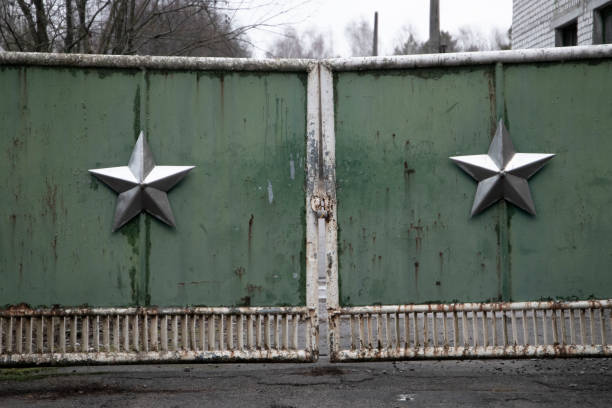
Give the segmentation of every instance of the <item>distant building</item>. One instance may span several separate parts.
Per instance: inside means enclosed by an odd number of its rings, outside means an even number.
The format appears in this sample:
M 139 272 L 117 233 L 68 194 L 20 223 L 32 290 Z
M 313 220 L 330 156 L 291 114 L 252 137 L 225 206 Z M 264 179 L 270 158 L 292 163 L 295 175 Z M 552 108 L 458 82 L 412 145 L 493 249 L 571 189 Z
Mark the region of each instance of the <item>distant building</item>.
M 612 43 L 612 0 L 513 0 L 512 45 L 513 49 L 597 44 Z

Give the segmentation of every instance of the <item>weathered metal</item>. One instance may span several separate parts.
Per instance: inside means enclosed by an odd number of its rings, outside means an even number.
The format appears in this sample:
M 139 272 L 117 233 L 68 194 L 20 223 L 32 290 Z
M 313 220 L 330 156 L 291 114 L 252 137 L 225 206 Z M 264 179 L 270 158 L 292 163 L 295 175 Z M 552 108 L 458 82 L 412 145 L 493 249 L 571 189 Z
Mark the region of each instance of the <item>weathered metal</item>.
M 340 263 L 339 275 L 328 278 L 340 282 L 339 305 L 328 307 L 332 358 L 340 361 L 368 359 L 610 355 L 610 301 L 565 302 L 519 302 L 534 299 L 608 299 L 612 291 L 610 275 L 605 273 L 612 259 L 599 249 L 612 225 L 604 220 L 609 196 L 595 186 L 609 184 L 609 163 L 603 162 L 611 145 L 605 137 L 611 115 L 609 100 L 612 46 L 375 58 L 325 60 L 334 72 L 335 128 L 338 197 L 339 259 L 327 259 L 329 265 Z M 456 208 L 469 208 L 466 179 L 451 175 L 442 158 L 489 141 L 498 120 L 504 116 L 518 146 L 531 146 L 541 151 L 574 152 L 553 170 L 561 185 L 535 180 L 538 205 L 547 209 L 536 218 L 527 217 L 502 203 L 497 209 L 468 220 Z M 412 333 L 409 345 L 397 333 Z M 474 342 L 467 347 L 459 338 Z M 578 192 L 568 197 L 568 188 Z M 487 299 L 506 301 L 492 304 Z
M 113 224 L 113 231 L 117 230 L 141 212 L 146 211 L 161 221 L 173 227 L 175 226 L 174 216 L 166 193 L 185 177 L 185 175 L 196 166 L 157 166 L 154 161 L 152 153 L 142 131 L 141 131 L 127 166 L 109 168 L 93 169 L 88 171 L 102 181 L 119 194 Z
M 606 321 L 612 323 L 612 300 L 557 302 L 474 303 L 377 306 L 343 308 L 330 312 L 330 319 L 344 336 L 331 354 L 332 361 L 436 358 L 488 358 L 599 356 L 612 356 L 612 334 Z
M 306 305 L 305 218 L 306 104 L 307 72 L 200 71 L 183 69 L 146 70 L 19 65 L 3 65 L 0 74 L 3 97 L 0 103 L 0 148 L 7 159 L 0 161 L 0 182 L 7 193 L 0 196 L 0 230 L 8 232 L 0 236 L 0 306 L 24 303 L 37 307 L 58 304 L 66 307 L 86 304 L 97 307 L 116 306 L 251 306 Z M 131 220 L 114 235 L 111 230 L 116 195 L 83 170 L 130 157 L 138 131 L 143 130 L 158 162 L 165 164 L 195 164 L 203 171 L 193 172 L 172 190 L 172 211 L 190 216 L 176 219 L 178 229 L 172 229 L 144 214 Z M 136 66 L 139 58 L 118 58 Z
M 316 309 L 304 307 L 250 308 L 117 308 L 31 309 L 23 307 L 0 311 L 0 365 L 102 363 L 168 361 L 229 361 L 250 360 L 273 361 L 316 361 L 318 347 L 310 332 L 312 326 L 316 326 Z M 278 339 L 282 330 L 282 340 Z
M 610 303 L 480 303 L 488 299 L 521 300 L 548 298 L 608 298 L 612 281 L 604 272 L 612 259 L 597 248 L 611 232 L 592 208 L 605 208 L 607 175 L 603 151 L 609 146 L 600 140 L 609 128 L 609 88 L 612 46 L 382 58 L 280 61 L 0 53 L 0 83 L 8 96 L 0 103 L 0 130 L 16 137 L 1 139 L 10 160 L 0 164 L 8 194 L 0 196 L 1 228 L 13 232 L 0 242 L 0 270 L 11 272 L 0 289 L 0 298 L 10 304 L 62 304 L 56 309 L 9 308 L 0 312 L 0 357 L 5 364 L 86 361 L 155 361 L 293 358 L 300 361 L 317 359 L 318 339 L 316 270 L 318 247 L 325 245 L 331 356 L 337 359 L 404 358 L 424 356 L 480 356 L 609 354 Z M 73 193 L 88 183 L 74 174 L 101 157 L 123 157 L 138 130 L 144 129 L 162 160 L 193 163 L 211 172 L 193 175 L 175 190 L 176 205 L 204 222 L 180 227 L 194 245 L 183 248 L 174 231 L 140 217 L 125 234 L 128 243 L 103 232 L 112 209 L 105 200 Z M 561 191 L 537 178 L 538 204 L 550 209 L 533 220 L 502 205 L 466 223 L 461 210 L 470 204 L 468 178 L 459 178 L 444 157 L 483 146 L 503 115 L 518 145 L 567 153 L 581 134 L 582 146 L 552 171 L 567 183 Z M 45 180 L 19 178 L 33 161 L 48 172 Z M 73 144 L 82 157 L 70 161 L 70 152 L 53 155 L 59 139 Z M 72 208 L 89 208 L 96 203 L 103 215 L 87 227 L 85 215 Z M 326 220 L 325 243 L 317 239 L 317 217 Z M 350 307 L 361 304 L 427 303 L 416 306 Z M 201 199 L 197 206 L 186 201 L 186 188 Z M 441 193 L 452 206 L 434 211 Z M 534 227 L 555 239 L 531 239 Z M 566 188 L 573 188 L 581 201 L 567 199 Z M 182 307 L 199 304 L 251 307 Z M 88 274 L 87 284 L 76 284 L 84 272 Z M 110 117 L 117 134 L 107 134 Z M 477 302 L 459 307 L 454 299 Z M 77 188 L 59 182 L 68 176 Z M 575 208 L 583 211 L 576 225 Z M 92 308 L 67 307 L 86 303 Z M 47 83 L 46 93 L 35 91 Z M 288 308 L 256 306 L 295 305 Z
M 0 105 L 0 145 L 9 157 L 0 163 L 0 180 L 8 193 L 0 198 L 0 228 L 11 233 L 0 236 L 0 348 L 0 364 L 60 364 L 72 362 L 165 361 L 189 360 L 228 361 L 239 359 L 315 361 L 318 355 L 317 286 L 316 262 L 309 262 L 304 251 L 317 251 L 316 222 L 308 224 L 311 202 L 305 197 L 307 116 L 319 116 L 308 97 L 319 84 L 307 83 L 308 70 L 317 65 L 307 60 L 251 60 L 1 53 L 0 87 L 6 91 Z M 109 192 L 82 170 L 128 155 L 141 129 L 161 162 L 197 164 L 203 171 L 192 174 L 173 190 L 173 211 L 191 216 L 177 219 L 177 231 L 142 216 L 126 223 L 117 234 L 109 233 L 114 207 Z M 162 344 L 174 353 L 162 353 Z M 150 354 L 154 343 L 161 349 Z
M 26 306 L 15 306 L 0 310 L 0 316 L 7 317 L 55 316 L 75 316 L 124 315 L 137 314 L 158 315 L 181 314 L 192 314 L 239 315 L 260 315 L 279 314 L 298 313 L 303 314 L 308 313 L 313 309 L 305 306 L 301 307 L 188 307 L 132 307 L 128 308 L 114 307 L 99 308 L 87 307 L 82 307 L 66 308 L 62 307 L 48 308 L 30 308 Z
M 609 197 L 605 186 L 612 182 L 612 164 L 604 159 L 612 144 L 606 136 L 609 130 L 612 57 L 589 60 L 565 60 L 573 53 L 565 53 L 555 62 L 550 55 L 546 63 L 499 64 L 360 72 L 340 71 L 334 72 L 336 161 L 339 236 L 340 302 L 342 306 L 381 304 L 523 301 L 538 299 L 606 299 L 612 295 L 612 275 L 606 273 L 612 263 L 612 255 L 600 248 L 612 231 L 612 224 L 606 220 Z M 563 153 L 564 159 L 551 161 L 530 184 L 537 193 L 533 198 L 540 215 L 533 217 L 504 203 L 471 219 L 465 216 L 473 205 L 472 179 L 458 172 L 446 157 L 478 149 L 477 145 L 489 144 L 502 114 L 518 149 Z
M 352 71 L 387 70 L 421 68 L 447 67 L 489 65 L 498 63 L 507 64 L 533 64 L 537 63 L 600 59 L 612 57 L 612 45 L 606 45 L 524 49 L 497 51 L 449 53 L 402 56 L 368 57 L 350 58 L 338 58 L 330 59 L 323 61 L 335 72 Z
M 352 71 L 357 70 L 418 68 L 442 66 L 458 66 L 503 63 L 511 64 L 565 61 L 608 58 L 612 55 L 612 46 L 604 44 L 593 46 L 559 47 L 552 48 L 433 54 L 402 56 L 335 58 L 319 60 L 307 59 L 260 59 L 238 58 L 209 58 L 150 56 L 131 56 L 72 54 L 3 52 L 0 56 L 0 65 L 88 67 L 115 68 L 137 68 L 171 70 L 257 71 L 306 72 L 321 62 L 334 71 Z
M 555 154 L 521 153 L 516 152 L 502 118 L 498 123 L 496 132 L 491 143 L 487 154 L 464 156 L 454 156 L 449 158 L 458 166 L 478 182 L 478 185 L 471 212 L 472 217 L 498 201 L 503 199 L 535 216 L 535 208 L 527 180 L 543 167 Z
M 320 67 L 319 83 L 320 91 L 320 102 L 319 106 L 320 118 L 320 154 L 321 158 L 320 167 L 321 171 L 320 175 L 321 191 L 324 212 L 325 226 L 325 258 L 324 262 L 326 274 L 326 306 L 328 311 L 336 310 L 339 306 L 338 299 L 338 285 L 337 246 L 338 236 L 336 186 L 336 173 L 335 150 L 336 146 L 335 133 L 334 98 L 334 82 L 332 70 L 323 63 Z M 340 333 L 334 320 L 328 318 L 328 339 L 329 349 L 334 350 L 340 339 Z
M 540 301 L 518 302 L 460 303 L 430 304 L 385 305 L 346 307 L 339 308 L 335 313 L 344 315 L 348 314 L 352 315 L 366 313 L 382 313 L 387 314 L 420 312 L 454 312 L 511 311 L 533 310 L 590 309 L 607 309 L 612 308 L 612 300 L 607 299 L 603 300 L 563 301 Z
M 262 59 L 240 58 L 216 58 L 208 57 L 204 58 L 190 57 L 107 55 L 84 54 L 64 54 L 21 52 L 2 52 L 0 56 L 0 65 L 69 67 L 74 68 L 88 68 L 97 67 L 102 68 L 125 69 L 133 68 L 159 70 L 185 70 L 222 71 L 226 72 L 239 71 L 286 72 L 305 72 L 317 61 L 305 59 Z

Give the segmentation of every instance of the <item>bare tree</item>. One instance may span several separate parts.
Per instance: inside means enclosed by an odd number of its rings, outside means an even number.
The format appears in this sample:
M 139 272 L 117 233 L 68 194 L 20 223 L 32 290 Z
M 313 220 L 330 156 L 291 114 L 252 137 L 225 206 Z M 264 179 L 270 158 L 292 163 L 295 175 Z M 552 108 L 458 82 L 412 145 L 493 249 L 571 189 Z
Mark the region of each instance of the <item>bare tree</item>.
M 373 29 L 367 21 L 364 18 L 350 22 L 345 29 L 345 34 L 351 50 L 351 56 L 368 56 L 372 54 L 372 49 Z
M 462 26 L 459 30 L 456 36 L 457 41 L 459 50 L 469 52 L 474 51 L 478 51 L 487 50 L 491 49 L 490 44 L 488 40 L 481 31 L 473 29 L 472 27 L 466 26 Z
M 275 41 L 271 49 L 267 54 L 268 57 L 283 58 L 324 58 L 332 56 L 332 45 L 327 39 L 331 37 L 323 35 L 323 34 L 312 29 L 307 30 L 300 35 L 294 28 L 288 28 L 283 32 L 282 37 Z
M 266 26 L 268 21 L 285 11 L 283 10 L 256 23 L 240 26 L 235 25 L 232 17 L 243 2 L 234 7 L 231 2 L 212 0 L 0 0 L 0 46 L 10 51 L 71 52 L 114 54 L 189 55 L 208 56 L 249 56 L 249 43 L 246 34 L 251 29 Z

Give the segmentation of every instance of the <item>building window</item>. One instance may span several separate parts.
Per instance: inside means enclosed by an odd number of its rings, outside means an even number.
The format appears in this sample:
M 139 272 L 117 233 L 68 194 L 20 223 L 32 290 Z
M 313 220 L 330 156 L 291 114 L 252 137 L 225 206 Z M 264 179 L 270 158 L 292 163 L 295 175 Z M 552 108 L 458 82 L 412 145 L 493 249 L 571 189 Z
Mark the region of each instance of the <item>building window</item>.
M 555 44 L 557 47 L 572 46 L 577 46 L 577 20 L 575 20 L 560 27 L 555 30 Z
M 594 11 L 594 27 L 593 44 L 607 44 L 612 43 L 612 3 L 607 5 Z

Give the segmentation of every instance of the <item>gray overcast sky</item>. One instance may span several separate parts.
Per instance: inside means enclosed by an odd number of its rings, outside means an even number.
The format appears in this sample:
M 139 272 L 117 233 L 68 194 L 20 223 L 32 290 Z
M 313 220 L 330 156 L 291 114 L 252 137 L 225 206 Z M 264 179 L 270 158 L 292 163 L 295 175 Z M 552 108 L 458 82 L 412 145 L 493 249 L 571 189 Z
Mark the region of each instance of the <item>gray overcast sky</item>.
M 251 24 L 264 21 L 274 27 L 249 31 L 249 35 L 255 47 L 253 56 L 262 57 L 283 29 L 274 25 L 290 25 L 301 31 L 312 28 L 327 34 L 332 38 L 333 47 L 335 55 L 348 56 L 349 50 L 343 30 L 350 21 L 363 17 L 372 22 L 374 11 L 379 11 L 379 47 L 381 55 L 390 54 L 396 44 L 404 26 L 412 26 L 420 40 L 427 40 L 428 33 L 429 0 L 312 0 L 308 1 L 296 0 L 277 1 L 273 0 L 228 0 L 229 7 L 247 7 L 234 15 L 236 25 Z M 488 37 L 493 29 L 507 30 L 511 26 L 512 18 L 512 0 L 440 0 L 441 16 L 441 29 L 455 33 L 461 26 L 469 26 Z M 280 10 L 286 11 L 278 16 Z

